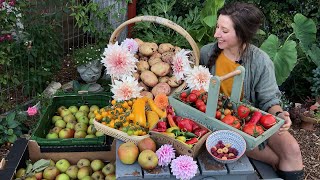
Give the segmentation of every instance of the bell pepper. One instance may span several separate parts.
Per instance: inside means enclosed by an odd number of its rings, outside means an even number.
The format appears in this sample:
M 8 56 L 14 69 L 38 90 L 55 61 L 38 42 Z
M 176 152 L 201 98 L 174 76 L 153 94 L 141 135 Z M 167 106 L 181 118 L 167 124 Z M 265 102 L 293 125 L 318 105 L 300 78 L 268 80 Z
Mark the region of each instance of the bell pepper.
M 193 123 L 192 130 L 192 132 L 194 132 L 198 129 L 200 129 L 200 127 L 197 123 Z
M 182 119 L 182 120 L 178 122 L 178 127 L 183 131 L 185 131 L 192 132 L 192 128 L 193 122 L 191 120 L 187 119 Z
M 153 131 L 160 132 L 165 132 L 167 130 L 167 126 L 166 122 L 162 121 L 161 121 L 157 123 L 157 127 L 153 129 Z
M 188 131 L 184 133 L 184 136 L 187 138 L 193 138 L 197 136 L 198 135 L 193 134 L 195 133 L 189 132 Z
M 204 128 L 199 128 L 201 129 L 196 129 L 196 131 L 194 131 L 194 134 L 198 137 L 200 138 L 201 137 L 207 133 L 208 131 L 208 130 Z
M 198 142 L 198 138 L 195 137 L 191 139 L 187 141 L 186 140 L 186 144 L 192 144 L 192 145 Z

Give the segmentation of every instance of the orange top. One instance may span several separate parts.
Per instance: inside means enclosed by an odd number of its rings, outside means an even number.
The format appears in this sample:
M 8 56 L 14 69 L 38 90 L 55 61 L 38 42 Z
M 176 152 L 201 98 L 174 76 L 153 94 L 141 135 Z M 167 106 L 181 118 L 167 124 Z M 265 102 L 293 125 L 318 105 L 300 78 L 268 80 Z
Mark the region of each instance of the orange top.
M 215 71 L 217 76 L 222 76 L 229 73 L 233 71 L 239 66 L 240 66 L 239 64 L 231 60 L 227 57 L 225 56 L 223 52 L 217 58 L 215 67 L 216 67 Z M 231 96 L 232 87 L 233 81 L 234 78 L 232 77 L 221 82 L 220 88 L 220 92 L 229 97 Z

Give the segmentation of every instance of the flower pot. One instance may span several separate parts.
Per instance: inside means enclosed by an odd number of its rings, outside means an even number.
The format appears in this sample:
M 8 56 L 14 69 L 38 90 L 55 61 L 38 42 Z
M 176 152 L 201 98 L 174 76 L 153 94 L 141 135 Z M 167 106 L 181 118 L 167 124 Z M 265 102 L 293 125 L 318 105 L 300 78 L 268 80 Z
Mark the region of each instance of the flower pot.
M 88 90 L 90 92 L 101 92 L 103 89 L 100 84 L 98 84 L 96 83 L 99 78 L 100 78 L 102 69 L 102 65 L 99 60 L 95 60 L 83 65 L 77 67 L 77 71 L 79 72 L 80 76 L 84 82 L 85 81 L 88 84 L 90 84 L 90 86 Z
M 305 114 L 309 112 L 307 111 L 305 112 L 304 112 L 300 114 L 301 124 L 301 128 L 306 130 L 310 130 L 310 131 L 314 130 L 314 124 L 319 123 L 320 123 L 320 119 L 315 118 L 306 116 Z

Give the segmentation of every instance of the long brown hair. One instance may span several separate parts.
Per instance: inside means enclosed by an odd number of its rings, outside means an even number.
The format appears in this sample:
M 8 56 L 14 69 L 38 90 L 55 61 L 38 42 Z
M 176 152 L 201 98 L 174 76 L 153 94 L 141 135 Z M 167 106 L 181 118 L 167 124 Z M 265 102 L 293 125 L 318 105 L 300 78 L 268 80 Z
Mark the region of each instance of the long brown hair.
M 239 2 L 233 2 L 235 3 L 226 4 L 225 6 L 218 10 L 218 16 L 220 15 L 224 15 L 229 16 L 233 23 L 236 34 L 236 35 L 240 41 L 241 47 L 246 47 L 246 49 L 249 45 L 249 44 L 261 25 L 264 18 L 264 16 L 260 9 L 258 8 L 254 5 L 249 3 Z M 223 50 L 217 47 L 216 46 L 215 50 L 210 58 L 208 63 L 207 65 L 210 70 L 213 65 L 214 65 L 217 58 L 222 51 Z

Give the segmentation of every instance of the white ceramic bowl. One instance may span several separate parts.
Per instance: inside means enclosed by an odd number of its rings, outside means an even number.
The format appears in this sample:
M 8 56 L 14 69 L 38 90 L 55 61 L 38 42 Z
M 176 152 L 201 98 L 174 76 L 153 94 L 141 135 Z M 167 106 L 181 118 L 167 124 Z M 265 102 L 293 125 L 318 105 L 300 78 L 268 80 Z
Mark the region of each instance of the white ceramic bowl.
M 209 135 L 206 141 L 206 148 L 209 154 L 217 161 L 224 164 L 228 163 L 232 163 L 236 161 L 245 153 L 246 149 L 246 143 L 243 137 L 239 134 L 233 131 L 229 130 L 218 130 Z M 225 160 L 217 157 L 212 154 L 211 149 L 212 147 L 217 145 L 219 141 L 222 141 L 223 144 L 230 144 L 231 146 L 231 148 L 235 148 L 238 152 L 236 158 L 230 159 Z

